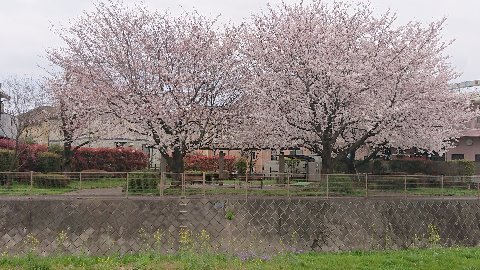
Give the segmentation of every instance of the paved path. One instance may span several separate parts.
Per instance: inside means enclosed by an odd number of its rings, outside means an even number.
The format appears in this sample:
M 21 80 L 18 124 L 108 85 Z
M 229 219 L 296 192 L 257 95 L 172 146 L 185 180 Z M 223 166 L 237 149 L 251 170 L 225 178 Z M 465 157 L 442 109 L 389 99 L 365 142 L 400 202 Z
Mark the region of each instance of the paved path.
M 115 188 L 104 188 L 88 189 L 84 189 L 66 193 L 62 195 L 65 196 L 103 196 L 107 197 L 114 196 L 123 196 L 122 187 L 117 187 Z

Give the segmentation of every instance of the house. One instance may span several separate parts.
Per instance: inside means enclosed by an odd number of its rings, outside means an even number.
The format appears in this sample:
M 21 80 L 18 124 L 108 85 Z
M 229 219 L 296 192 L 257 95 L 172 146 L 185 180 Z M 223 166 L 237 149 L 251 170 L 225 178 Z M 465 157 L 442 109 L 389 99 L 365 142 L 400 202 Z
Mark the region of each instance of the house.
M 0 89 L 0 138 L 3 137 L 10 138 L 14 138 L 16 133 L 16 127 L 14 123 L 14 119 L 12 115 L 6 112 L 5 107 L 5 103 L 9 101 L 10 99 L 11 98 L 7 95 Z M 1 89 L 1 85 L 0 83 L 0 87 Z
M 477 118 L 471 120 L 467 125 L 468 128 L 462 131 L 462 135 L 456 143 L 454 148 L 449 149 L 445 155 L 445 160 L 462 160 L 475 161 L 480 162 L 480 117 L 475 117 Z M 473 100 L 473 105 L 476 109 L 480 109 L 480 97 Z M 480 80 L 476 80 L 474 85 L 473 82 L 471 85 L 475 86 L 480 84 Z
M 124 147 L 132 147 L 141 150 L 147 154 L 150 158 L 149 167 L 158 168 L 160 160 L 159 152 L 152 148 L 147 140 L 127 131 L 120 125 L 106 129 L 102 129 L 103 133 L 94 132 L 96 127 L 104 127 L 101 120 L 96 120 L 87 127 L 83 134 L 76 134 L 73 146 L 85 143 L 85 147 L 103 148 Z M 38 118 L 42 121 L 36 121 L 30 124 L 24 135 L 30 138 L 39 144 L 43 144 L 48 146 L 55 145 L 63 146 L 64 140 L 63 132 L 61 128 L 61 121 L 53 106 L 42 106 L 34 109 L 23 115 L 21 117 Z

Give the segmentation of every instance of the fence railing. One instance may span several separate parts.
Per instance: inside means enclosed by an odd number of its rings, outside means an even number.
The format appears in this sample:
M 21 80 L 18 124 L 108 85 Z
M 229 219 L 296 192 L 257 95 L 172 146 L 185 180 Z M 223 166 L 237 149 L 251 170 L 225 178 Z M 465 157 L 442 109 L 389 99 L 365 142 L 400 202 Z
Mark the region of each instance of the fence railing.
M 237 175 L 206 172 L 182 173 L 134 172 L 69 172 L 49 173 L 27 172 L 0 172 L 0 195 L 34 196 L 39 195 L 62 196 L 112 197 L 151 196 L 166 197 L 170 196 L 191 197 L 224 196 L 239 196 L 247 198 L 261 196 L 300 197 L 321 197 L 325 198 L 344 197 L 363 197 L 367 198 L 382 197 L 401 197 L 406 198 L 422 196 L 443 197 L 453 196 L 480 199 L 480 175 L 470 176 L 398 175 L 342 174 L 314 175 L 287 173 L 283 174 L 277 173 Z

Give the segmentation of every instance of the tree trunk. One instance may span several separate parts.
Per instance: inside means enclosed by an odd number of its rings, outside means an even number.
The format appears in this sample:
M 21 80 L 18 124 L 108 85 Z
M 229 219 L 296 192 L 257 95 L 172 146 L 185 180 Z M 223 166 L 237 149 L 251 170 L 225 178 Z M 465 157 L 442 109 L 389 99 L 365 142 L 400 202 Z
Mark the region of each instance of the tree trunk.
M 167 162 L 172 172 L 172 185 L 176 187 L 178 187 L 181 185 L 182 173 L 184 173 L 184 161 L 183 159 L 185 155 L 179 148 L 174 148 L 174 149 L 171 156 L 166 156 Z
M 322 159 L 322 163 L 321 174 L 328 174 L 332 173 L 333 169 L 333 165 L 332 150 L 331 145 L 328 144 L 324 144 L 320 155 Z
M 285 160 L 284 153 L 282 150 L 279 155 L 278 161 L 279 165 L 279 184 L 285 184 L 286 180 L 285 182 Z
M 66 172 L 71 172 L 72 170 L 72 164 L 73 156 L 72 143 L 70 142 L 64 142 L 63 157 L 63 171 Z

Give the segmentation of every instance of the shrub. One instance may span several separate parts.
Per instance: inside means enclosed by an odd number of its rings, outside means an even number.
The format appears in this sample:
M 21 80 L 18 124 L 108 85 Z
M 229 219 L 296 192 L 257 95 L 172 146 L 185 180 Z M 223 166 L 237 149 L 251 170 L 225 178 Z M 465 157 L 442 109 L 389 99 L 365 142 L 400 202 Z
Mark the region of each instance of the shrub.
M 436 162 L 429 160 L 392 160 L 387 162 L 390 172 L 403 172 L 407 174 L 416 174 L 420 173 L 425 174 L 435 174 L 433 175 L 439 174 L 438 169 L 434 164 Z
M 209 157 L 201 155 L 188 155 L 184 158 L 185 166 L 185 171 L 218 171 L 218 162 L 219 156 Z M 225 156 L 225 171 L 233 172 L 235 166 L 235 158 L 232 156 Z
M 444 166 L 442 174 L 453 176 L 471 176 L 475 174 L 475 162 L 471 161 L 461 160 L 454 160 L 456 161 L 452 161 L 444 162 Z
M 63 146 L 62 146 L 58 144 L 53 144 L 48 146 L 48 152 L 56 153 L 57 154 L 61 156 L 62 154 L 63 156 Z
M 5 149 L 0 149 L 0 171 L 8 171 L 13 158 L 13 151 Z
M 386 171 L 381 160 L 374 160 L 372 166 L 372 173 L 375 174 L 384 174 Z
M 134 172 L 129 174 L 128 185 L 129 192 L 138 193 L 158 193 L 158 187 L 160 179 L 160 175 L 158 173 L 154 173 L 146 171 L 140 171 Z
M 72 161 L 73 169 L 76 171 L 90 170 L 92 169 L 108 171 L 125 172 L 137 170 L 146 168 L 148 164 L 148 160 L 147 155 L 143 152 L 129 147 L 121 148 L 80 148 L 75 154 Z
M 346 195 L 350 195 L 354 193 L 354 182 L 357 181 L 353 178 L 348 176 L 337 175 L 333 175 L 329 177 L 329 187 L 330 191 L 334 193 Z
M 388 161 L 382 160 L 374 160 L 373 162 L 369 162 L 361 167 L 361 170 L 357 170 L 360 172 L 378 174 L 391 174 L 395 175 L 414 174 L 437 175 L 460 176 L 467 176 L 474 175 L 476 170 L 476 166 L 475 162 L 462 160 L 450 161 L 415 160 L 392 160 Z
M 37 187 L 46 188 L 57 188 L 66 187 L 70 184 L 70 180 L 67 176 L 58 174 L 35 174 L 33 177 L 33 181 L 35 186 Z
M 243 175 L 246 173 L 247 169 L 247 161 L 246 159 L 242 157 L 235 161 L 235 168 L 238 174 Z
M 61 171 L 62 159 L 63 158 L 59 155 L 51 152 L 42 152 L 37 155 L 35 170 L 41 172 L 56 172 Z
M 44 145 L 19 143 L 17 148 L 18 152 L 18 168 L 15 168 L 21 171 L 31 171 L 35 170 L 36 163 L 38 154 L 43 152 L 47 152 L 48 148 Z M 13 150 L 16 148 L 16 141 L 9 139 L 0 139 L 0 149 L 4 149 Z

